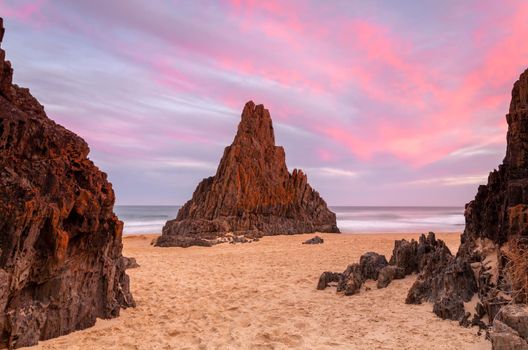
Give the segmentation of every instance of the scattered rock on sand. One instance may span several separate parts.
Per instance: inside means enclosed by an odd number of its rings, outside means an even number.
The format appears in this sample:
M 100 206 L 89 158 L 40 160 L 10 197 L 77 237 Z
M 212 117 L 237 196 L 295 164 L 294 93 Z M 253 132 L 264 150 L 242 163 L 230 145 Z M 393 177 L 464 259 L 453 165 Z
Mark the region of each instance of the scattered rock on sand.
M 384 288 L 388 286 L 394 279 L 401 279 L 405 278 L 405 269 L 395 266 L 389 265 L 382 268 L 379 272 L 377 283 L 377 288 Z
M 284 148 L 275 145 L 274 131 L 269 111 L 262 105 L 256 105 L 250 101 L 245 105 L 237 133 L 231 146 L 226 147 L 215 176 L 204 179 L 197 187 L 191 200 L 180 209 L 175 220 L 168 221 L 164 226 L 162 235 L 157 241 L 157 246 L 181 246 L 202 245 L 206 246 L 219 243 L 218 239 L 230 232 L 238 236 L 243 235 L 250 239 L 267 235 L 325 232 L 339 233 L 335 214 L 329 210 L 325 202 L 307 182 L 307 176 L 300 170 L 295 169 L 290 174 L 286 166 Z
M 0 49 L 0 347 L 14 348 L 33 345 L 39 341 L 59 336 L 94 325 L 97 318 L 112 318 L 118 316 L 121 308 L 135 305 L 129 290 L 129 280 L 122 262 L 122 223 L 113 212 L 114 192 L 106 176 L 88 159 L 89 147 L 83 139 L 48 118 L 42 105 L 25 89 L 12 84 L 13 69 L 5 57 L 5 52 Z M 0 17 L 0 43 L 3 36 L 3 22 Z
M 303 242 L 302 244 L 320 244 L 324 243 L 324 239 L 318 236 L 316 236 Z
M 350 264 L 347 268 L 341 275 L 337 287 L 337 292 L 342 293 L 345 295 L 352 295 L 358 293 L 364 281 L 361 271 L 361 266 L 358 264 Z
M 360 262 L 361 272 L 363 279 L 368 279 L 377 280 L 380 270 L 388 265 L 388 263 L 384 255 L 379 254 L 374 252 L 369 252 L 364 254 L 360 258 Z
M 323 272 L 320 277 L 319 280 L 317 287 L 318 290 L 323 290 L 332 283 L 338 283 L 342 275 L 341 273 L 330 272 L 326 271 L 328 272 Z
M 404 239 L 395 241 L 395 246 L 393 250 L 392 256 L 390 260 L 390 264 L 404 269 L 406 275 L 416 272 L 418 272 L 418 268 L 417 253 L 418 244 L 413 238 L 410 242 Z

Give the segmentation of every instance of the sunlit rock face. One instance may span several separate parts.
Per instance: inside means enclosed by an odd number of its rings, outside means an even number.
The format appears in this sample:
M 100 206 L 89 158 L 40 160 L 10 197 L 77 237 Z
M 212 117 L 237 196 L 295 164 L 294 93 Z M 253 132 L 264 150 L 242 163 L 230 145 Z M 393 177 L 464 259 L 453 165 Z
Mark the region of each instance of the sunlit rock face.
M 253 238 L 265 235 L 290 234 L 318 232 L 338 232 L 335 214 L 329 210 L 325 202 L 308 183 L 306 175 L 300 170 L 296 169 L 290 174 L 286 166 L 284 148 L 275 145 L 274 131 L 269 111 L 262 105 L 256 105 L 250 101 L 245 105 L 237 133 L 231 146 L 226 147 L 215 176 L 204 179 L 198 186 L 193 195 L 192 199 L 181 208 L 175 220 L 168 221 L 164 227 L 162 236 L 157 241 L 157 246 L 179 246 L 202 245 L 206 246 L 232 239 L 231 237 L 242 236 Z
M 94 325 L 97 318 L 110 318 L 118 316 L 121 308 L 134 305 L 122 256 L 122 224 L 113 212 L 114 193 L 105 173 L 101 172 L 88 158 L 89 148 L 83 139 L 49 119 L 43 108 L 28 90 L 12 84 L 13 71 L 9 62 L 5 60 L 5 52 L 0 49 L 0 348 L 6 346 L 12 348 L 36 344 L 40 340 L 51 338 Z M 4 32 L 2 19 L 0 19 L 0 43 Z

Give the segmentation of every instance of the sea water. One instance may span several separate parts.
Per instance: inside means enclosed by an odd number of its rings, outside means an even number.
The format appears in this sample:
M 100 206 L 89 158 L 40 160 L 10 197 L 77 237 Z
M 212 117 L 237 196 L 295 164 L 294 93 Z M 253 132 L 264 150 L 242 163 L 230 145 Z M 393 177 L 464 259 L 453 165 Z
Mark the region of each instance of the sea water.
M 461 232 L 464 228 L 463 207 L 372 207 L 350 206 L 331 206 L 330 209 L 337 214 L 337 224 L 342 233 L 353 233 L 426 232 L 431 231 L 442 232 Z M 115 206 L 116 215 L 124 222 L 124 234 L 150 233 L 160 233 L 163 226 L 167 220 L 174 219 L 180 207 L 176 206 Z

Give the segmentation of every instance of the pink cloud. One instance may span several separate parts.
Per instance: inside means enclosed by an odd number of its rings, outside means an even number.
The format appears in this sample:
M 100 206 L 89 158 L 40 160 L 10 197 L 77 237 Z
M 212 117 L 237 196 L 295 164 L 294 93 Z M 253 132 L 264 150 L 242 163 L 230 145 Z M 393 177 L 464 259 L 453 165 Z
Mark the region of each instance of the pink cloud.
M 46 0 L 38 0 L 26 1 L 22 0 L 15 2 L 11 3 L 7 1 L 0 2 L 0 11 L 2 14 L 2 16 L 8 17 L 15 18 L 22 21 L 26 21 L 32 18 L 39 12 L 46 2 Z

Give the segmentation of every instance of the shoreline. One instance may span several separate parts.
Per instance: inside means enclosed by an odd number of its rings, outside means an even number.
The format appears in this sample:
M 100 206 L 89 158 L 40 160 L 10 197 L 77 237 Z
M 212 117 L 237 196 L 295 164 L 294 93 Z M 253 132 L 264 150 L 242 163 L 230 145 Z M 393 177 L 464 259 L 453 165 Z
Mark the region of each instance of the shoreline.
M 323 291 L 316 290 L 318 278 L 323 271 L 342 271 L 367 251 L 376 251 L 390 258 L 395 239 L 419 238 L 419 234 L 409 233 L 367 234 L 319 234 L 326 242 L 319 245 L 304 245 L 300 243 L 317 234 L 266 236 L 259 241 L 246 244 L 220 244 L 212 247 L 166 248 L 152 247 L 149 242 L 160 234 L 147 233 L 123 236 L 124 256 L 136 258 L 140 268 L 127 270 L 137 307 L 123 310 L 120 316 L 111 320 L 98 320 L 94 327 L 42 342 L 30 349 L 144 349 L 180 348 L 195 349 L 287 349 L 291 348 L 346 349 L 400 348 L 415 349 L 426 348 L 447 349 L 490 349 L 492 344 L 477 334 L 477 328 L 461 328 L 456 321 L 441 320 L 432 313 L 431 304 L 409 305 L 404 304 L 406 294 L 417 275 L 413 275 L 401 280 L 396 280 L 386 289 L 377 289 L 373 280 L 368 282 L 358 295 L 344 296 L 336 293 L 335 288 L 328 288 Z M 436 233 L 454 253 L 460 242 L 460 232 Z

